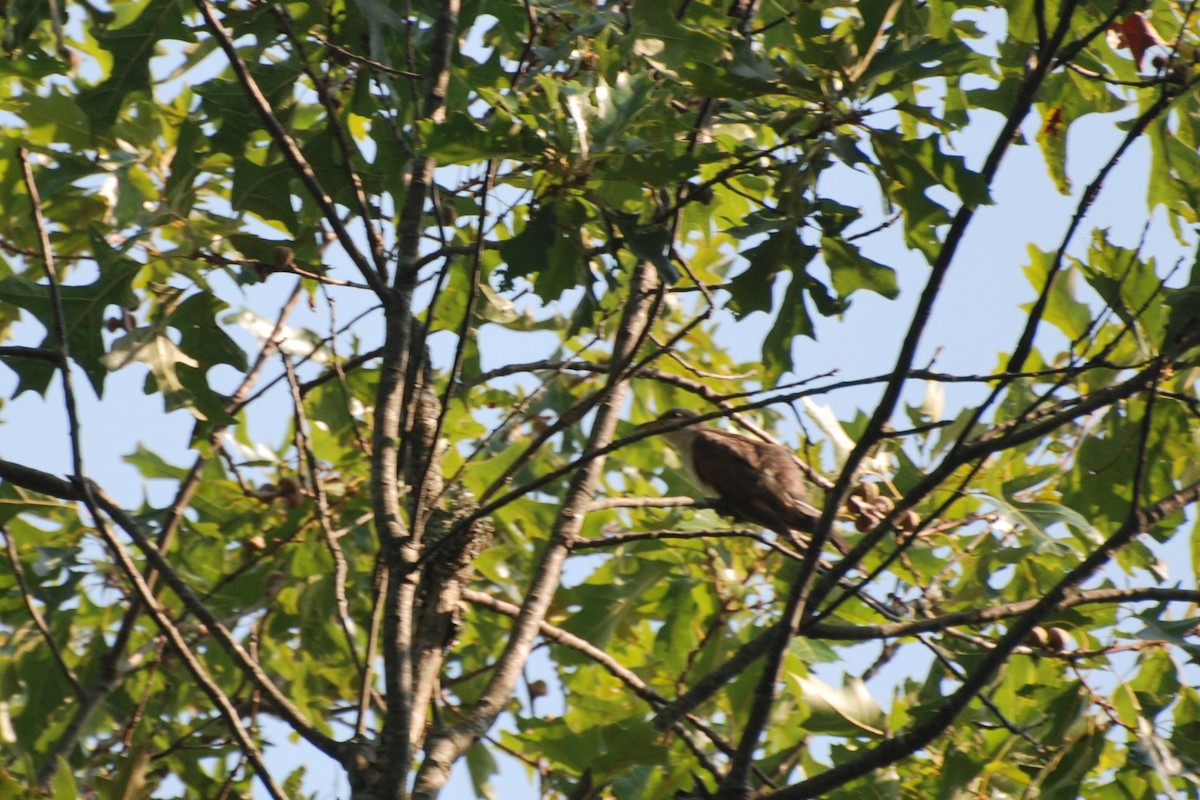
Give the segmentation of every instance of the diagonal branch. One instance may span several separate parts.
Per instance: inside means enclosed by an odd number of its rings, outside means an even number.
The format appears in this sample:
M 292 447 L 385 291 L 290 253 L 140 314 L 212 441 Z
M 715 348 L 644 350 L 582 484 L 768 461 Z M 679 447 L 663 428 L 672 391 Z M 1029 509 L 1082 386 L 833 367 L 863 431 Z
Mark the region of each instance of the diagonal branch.
M 540 557 L 519 614 L 490 680 L 472 709 L 459 724 L 433 732 L 429 739 L 426 757 L 418 773 L 413 792 L 414 800 L 433 800 L 448 779 L 450 767 L 492 724 L 505 707 L 517 683 L 561 579 L 562 567 L 583 524 L 603 468 L 604 457 L 597 457 L 589 461 L 574 473 L 547 543 Z M 622 405 L 628 390 L 628 367 L 634 358 L 650 323 L 650 309 L 657 295 L 658 275 L 649 262 L 639 262 L 632 274 L 623 318 L 614 345 L 610 376 L 597 407 L 587 446 L 587 451 L 600 451 L 612 441 Z
M 338 623 L 346 640 L 347 650 L 364 683 L 367 673 L 357 648 L 346 589 L 349 567 L 337 534 L 333 529 L 327 495 L 318 468 L 317 461 L 308 432 L 308 423 L 294 368 L 290 359 L 286 354 L 280 354 L 292 396 L 295 432 L 302 470 L 306 469 L 308 483 L 312 490 L 316 515 L 334 568 L 334 601 Z
M 382 298 L 386 293 L 386 285 L 381 277 L 386 271 L 386 265 L 381 259 L 373 266 L 368 262 L 339 216 L 333 198 L 323 189 L 314 170 L 305 157 L 296 142 L 285 129 L 272 110 L 269 102 L 238 52 L 229 32 L 218 18 L 208 0 L 194 0 L 209 29 L 226 56 L 248 99 L 258 113 L 271 137 L 321 210 L 326 222 L 334 232 L 343 249 L 359 270 L 367 284 Z M 382 259 L 382 248 L 376 258 Z M 364 215 L 364 221 L 371 218 Z
M 0 534 L 4 539 L 7 556 L 23 600 L 31 619 L 56 662 L 74 691 L 77 699 L 83 698 L 87 693 L 76 674 L 67 663 L 43 616 L 37 607 L 32 588 L 28 584 L 25 573 L 16 544 L 6 525 L 0 524 Z
M 67 324 L 55 261 L 48 230 L 41 212 L 41 198 L 25 148 L 17 147 L 17 154 L 31 207 L 32 222 L 38 237 L 41 259 L 47 278 L 54 336 L 57 341 L 56 349 L 61 355 L 57 362 L 63 383 L 64 402 L 68 423 L 73 472 L 80 477 L 84 474 L 81 435 L 70 363 L 70 353 Z
M 200 688 L 210 699 L 271 797 L 277 800 L 287 800 L 287 795 L 271 776 L 263 761 L 261 753 L 243 724 L 239 713 L 228 696 L 220 688 L 189 647 L 178 627 L 174 625 L 155 597 L 154 593 L 121 543 L 101 516 L 94 515 L 94 524 L 128 580 L 132 583 L 142 604 Z M 135 540 L 142 549 L 154 549 L 139 530 L 140 541 Z M 103 507 L 108 504 L 101 497 L 93 485 L 91 489 Z M 126 522 L 132 524 L 132 520 L 126 518 Z
M 345 128 L 338 119 L 338 107 L 329 90 L 329 82 L 318 76 L 310 63 L 303 40 L 296 34 L 290 13 L 283 4 L 272 3 L 270 7 L 280 21 L 282 27 L 299 54 L 299 59 L 314 88 L 326 113 L 327 124 L 341 154 L 342 167 L 353 192 L 358 221 L 364 229 L 377 273 L 382 279 L 386 274 L 386 250 L 374 221 L 361 177 L 354 166 L 354 157 L 361 155 L 348 138 Z
M 1044 437 L 1063 425 L 1133 396 L 1153 383 L 1159 367 L 1152 367 L 1139 372 L 1124 382 L 1098 390 L 1089 395 L 1074 399 L 1055 413 L 1038 417 L 1031 423 L 1021 426 L 1019 420 L 1000 426 L 959 448 L 951 459 L 948 455 L 940 464 L 906 492 L 904 497 L 867 537 L 860 541 L 846 558 L 838 563 L 811 592 L 810 603 L 815 607 L 832 591 L 833 581 L 843 577 L 861 554 L 874 547 L 892 530 L 894 519 L 939 487 L 961 466 L 984 458 L 989 455 Z M 889 566 L 899 554 L 898 550 L 866 576 L 864 583 L 869 582 Z M 827 616 L 831 609 L 822 609 L 820 617 Z
M 664 706 L 668 701 L 635 673 L 598 647 L 574 634 L 544 621 L 539 625 L 539 633 L 544 639 L 575 650 L 591 659 L 627 686 L 638 697 L 655 709 Z M 520 616 L 520 607 L 479 591 L 467 589 L 463 593 L 463 600 L 472 604 L 515 619 Z M 687 722 L 698 729 L 719 749 L 728 755 L 733 752 L 733 747 L 698 719 L 688 716 Z M 684 737 L 687 744 L 699 758 L 703 758 L 703 752 L 694 735 L 681 720 L 674 725 L 674 731 Z M 712 771 L 714 779 L 720 779 L 714 767 Z
M 59 762 L 69 754 L 79 740 L 96 709 L 118 687 L 120 679 L 120 665 L 143 610 L 139 596 L 134 595 L 112 643 L 100 659 L 97 670 L 97 679 L 88 692 L 81 697 L 69 722 L 50 749 L 38 779 L 40 784 L 48 782 Z M 178 487 L 156 541 L 159 552 L 166 553 L 170 548 L 185 511 L 199 484 L 210 456 L 200 453 Z M 270 351 L 275 347 L 286 320 L 301 296 L 303 285 L 298 283 L 281 309 L 272 332 L 263 343 L 255 361 L 226 405 L 226 410 L 232 414 L 243 404 L 265 365 Z M 227 429 L 219 425 L 208 434 L 210 450 L 216 450 Z M 158 578 L 152 565 L 143 571 L 146 582 L 153 590 Z
M 95 484 L 85 479 L 77 485 L 44 472 L 0 459 L 0 478 L 33 491 L 67 500 L 80 501 L 85 500 L 85 487 L 95 499 L 98 506 L 132 539 L 149 563 L 179 598 L 188 611 L 203 623 L 217 640 L 237 667 L 269 700 L 273 709 L 300 735 L 319 750 L 335 758 L 340 758 L 344 749 L 342 745 L 319 731 L 305 719 L 302 713 L 279 690 L 257 662 L 253 660 L 224 624 L 207 607 L 167 561 L 138 523 Z M 146 585 L 139 572 L 136 585 Z
M 870 771 L 903 759 L 931 742 L 946 729 L 984 687 L 1038 623 L 1057 608 L 1074 588 L 1090 577 L 1117 552 L 1154 524 L 1200 499 L 1200 482 L 1196 482 L 1143 508 L 1131 503 L 1127 519 L 1108 539 L 1065 576 L 1028 610 L 1014 621 L 992 650 L 982 656 L 973 671 L 963 679 L 959 688 L 947 698 L 936 712 L 906 732 L 884 742 L 864 754 L 806 780 L 765 796 L 766 800 L 797 800 L 818 796 Z M 1145 416 L 1142 445 L 1144 449 L 1153 397 L 1151 393 Z

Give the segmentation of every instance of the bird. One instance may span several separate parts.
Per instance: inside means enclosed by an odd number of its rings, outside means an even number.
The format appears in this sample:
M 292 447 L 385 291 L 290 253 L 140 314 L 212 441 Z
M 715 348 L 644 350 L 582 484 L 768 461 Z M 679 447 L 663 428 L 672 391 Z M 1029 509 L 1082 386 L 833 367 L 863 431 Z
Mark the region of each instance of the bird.
M 700 413 L 690 409 L 671 408 L 654 420 L 639 426 L 640 430 L 662 430 L 661 435 L 680 455 L 685 465 L 703 488 L 715 496 L 714 508 L 722 514 L 745 520 L 783 536 L 797 546 L 803 546 L 803 541 L 795 533 L 811 533 L 820 515 L 820 511 L 808 502 L 809 484 L 793 453 L 786 447 L 699 423 Z M 837 532 L 831 532 L 829 541 L 844 555 L 850 547 Z

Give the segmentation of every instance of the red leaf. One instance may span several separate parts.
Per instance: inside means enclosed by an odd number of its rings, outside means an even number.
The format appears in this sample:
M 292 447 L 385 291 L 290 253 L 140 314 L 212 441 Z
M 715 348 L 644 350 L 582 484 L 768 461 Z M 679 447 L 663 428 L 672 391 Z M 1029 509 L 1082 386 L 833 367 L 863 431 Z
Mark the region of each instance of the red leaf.
M 1138 13 L 1134 13 L 1125 18 L 1124 22 L 1116 23 L 1109 29 L 1117 34 L 1117 42 L 1113 44 L 1114 48 L 1128 47 L 1131 51 L 1138 69 L 1142 70 L 1142 60 L 1146 50 L 1154 46 L 1169 46 L 1167 42 L 1162 38 L 1148 20 Z

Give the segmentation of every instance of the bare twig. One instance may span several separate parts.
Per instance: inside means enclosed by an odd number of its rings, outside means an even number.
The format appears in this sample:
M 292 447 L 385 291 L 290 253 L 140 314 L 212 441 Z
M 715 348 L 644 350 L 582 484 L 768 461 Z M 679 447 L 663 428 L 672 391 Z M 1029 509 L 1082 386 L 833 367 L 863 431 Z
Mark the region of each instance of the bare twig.
M 504 709 L 516 685 L 556 590 L 569 549 L 581 529 L 603 466 L 603 458 L 595 458 L 575 472 L 550 535 L 550 539 L 541 554 L 519 615 L 492 676 L 475 705 L 461 723 L 431 733 L 426 746 L 427 756 L 418 773 L 412 795 L 415 800 L 433 800 L 448 778 L 450 766 L 485 732 Z M 588 451 L 599 451 L 611 442 L 627 388 L 627 371 L 648 326 L 657 278 L 651 264 L 640 262 L 631 277 L 625 313 L 614 344 L 612 369 L 595 417 L 587 446 Z
M 283 363 L 292 395 L 296 435 L 303 467 L 307 467 L 307 479 L 312 491 L 317 519 L 334 567 L 334 596 L 337 620 L 346 639 L 347 649 L 357 669 L 365 681 L 365 667 L 359 656 L 354 634 L 354 626 L 350 613 L 346 589 L 349 569 L 345 556 L 332 525 L 327 497 L 307 431 L 306 415 L 294 369 L 288 356 L 281 353 L 281 359 Z
M 46 645 L 79 699 L 87 694 L 75 673 L 67 663 L 60 648 L 54 638 L 36 604 L 32 589 L 27 582 L 24 570 L 16 544 L 5 525 L 0 524 L 0 534 L 4 539 L 8 559 L 30 617 Z
M 153 592 L 124 548 L 103 519 L 97 515 L 93 521 L 126 577 L 134 587 L 143 605 L 200 688 L 211 700 L 270 796 L 276 800 L 287 800 L 287 796 L 268 771 L 260 753 L 249 733 L 242 724 L 240 715 L 229 698 L 216 683 L 187 644 L 181 633 L 158 603 Z M 146 556 L 154 548 L 140 531 L 134 537 Z M 110 505 L 97 492 L 100 505 Z M 160 574 L 165 563 L 159 565 Z M 127 533 L 133 533 L 122 524 Z M 126 523 L 133 523 L 127 517 Z
M 326 222 L 334 232 L 343 249 L 362 275 L 367 284 L 382 298 L 387 292 L 382 276 L 386 273 L 386 264 L 379 260 L 372 266 L 361 252 L 353 237 L 338 215 L 335 201 L 322 187 L 315 172 L 298 145 L 275 115 L 268 100 L 239 54 L 231 35 L 218 18 L 209 0 L 194 0 L 211 33 L 225 54 L 247 98 L 258 113 L 271 137 L 321 210 Z M 372 254 L 379 259 L 382 251 L 372 246 Z
M 768 800 L 796 800 L 818 796 L 866 772 L 897 761 L 925 746 L 944 731 L 986 685 L 1015 649 L 1021 645 L 1034 627 L 1064 601 L 1075 587 L 1090 577 L 1120 549 L 1127 545 L 1135 536 L 1157 522 L 1200 499 L 1200 483 L 1194 483 L 1145 507 L 1131 505 L 1128 517 L 1110 537 L 1054 586 L 1025 613 L 1014 620 L 992 650 L 982 656 L 974 669 L 932 715 L 907 731 L 879 744 L 859 757 L 851 759 L 806 780 L 767 795 Z

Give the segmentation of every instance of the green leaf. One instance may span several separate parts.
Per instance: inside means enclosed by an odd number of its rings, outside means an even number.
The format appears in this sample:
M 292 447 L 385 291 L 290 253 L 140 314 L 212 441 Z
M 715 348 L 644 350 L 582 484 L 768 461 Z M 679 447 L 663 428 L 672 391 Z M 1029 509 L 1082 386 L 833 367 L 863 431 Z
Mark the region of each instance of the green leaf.
M 499 767 L 487 746 L 480 741 L 476 741 L 466 752 L 466 761 L 472 784 L 476 797 L 486 800 L 493 800 L 497 797 L 495 788 L 492 784 L 491 778 L 499 774 Z
M 1048 296 L 1044 314 L 1046 321 L 1054 325 L 1072 341 L 1079 341 L 1091 327 L 1092 312 L 1089 306 L 1076 298 L 1077 273 L 1069 270 L 1057 272 Z M 1056 254 L 1042 251 L 1033 245 L 1028 245 L 1030 263 L 1025 268 L 1025 273 L 1031 285 L 1040 292 L 1045 284 L 1055 263 Z
M 138 302 L 130 287 L 142 266 L 107 245 L 97 232 L 92 231 L 93 254 L 100 266 L 100 274 L 92 284 L 59 286 L 71 358 L 83 369 L 97 394 L 102 394 L 104 381 L 107 371 L 102 333 L 105 327 L 105 312 L 110 306 L 133 307 Z M 55 348 L 57 340 L 49 286 L 18 276 L 11 275 L 0 280 L 0 300 L 28 311 L 45 327 L 47 333 L 40 346 Z M 21 364 L 18 394 L 25 391 L 46 392 L 54 367 L 48 362 L 30 360 Z
M 293 236 L 299 233 L 300 223 L 292 204 L 292 194 L 289 188 L 294 176 L 292 168 L 283 161 L 266 167 L 238 158 L 235 162 L 231 201 L 235 209 L 252 212 L 267 222 L 276 222 L 281 230 Z
M 805 274 L 794 274 L 785 291 L 776 319 L 764 339 L 762 351 L 763 364 L 770 379 L 774 379 L 792 367 L 791 346 L 798 335 L 815 339 L 815 329 L 805 301 L 804 290 L 818 284 Z
M 843 239 L 833 238 L 823 238 L 821 246 L 821 251 L 831 271 L 832 286 L 841 298 L 847 298 L 855 291 L 862 289 L 873 291 L 891 300 L 898 296 L 899 291 L 894 270 L 862 255 L 857 247 Z
M 1031 795 L 1050 800 L 1075 800 L 1083 795 L 1081 788 L 1086 777 L 1100 762 L 1106 743 L 1105 731 L 1096 729 L 1090 728 L 1072 737 L 1063 748 L 1059 749 L 1036 777 L 1031 787 Z
M 1043 108 L 1042 122 L 1037 138 L 1051 175 L 1060 194 L 1069 195 L 1071 191 L 1071 184 L 1066 172 L 1066 139 L 1068 122 L 1065 118 L 1065 111 L 1060 107 Z
M 212 151 L 226 154 L 235 158 L 249 158 L 253 149 L 248 144 L 256 137 L 262 135 L 263 123 L 257 108 L 247 97 L 240 83 L 235 79 L 213 78 L 196 86 L 196 94 L 202 99 L 203 119 L 216 125 L 216 129 L 208 140 Z M 294 97 L 297 82 L 302 74 L 302 66 L 293 57 L 266 63 L 248 62 L 247 68 L 267 100 L 274 114 L 285 126 L 289 125 L 295 108 Z
M 1173 134 L 1165 120 L 1161 124 L 1151 125 L 1148 136 L 1151 146 L 1150 173 L 1147 177 L 1148 202 L 1151 209 L 1164 206 L 1173 212 L 1172 217 L 1193 224 L 1200 220 L 1200 191 L 1192 180 L 1181 180 L 1180 176 L 1200 174 L 1200 153 Z
M 748 262 L 747 268 L 732 279 L 727 288 L 731 295 L 730 306 L 740 319 L 755 311 L 769 311 L 773 304 L 772 294 L 775 276 L 781 272 L 793 272 L 793 284 L 801 284 L 800 277 L 806 274 L 806 268 L 818 251 L 802 242 L 794 230 L 778 230 L 771 233 L 764 242 L 741 254 Z M 788 330 L 799 332 L 804 326 L 800 323 L 787 325 Z M 785 303 L 793 304 L 796 296 L 788 298 Z
M 78 800 L 80 794 L 69 764 L 64 758 L 60 757 L 58 768 L 54 775 L 51 789 L 53 800 Z
M 908 140 L 893 132 L 875 131 L 872 137 L 872 143 L 888 181 L 887 190 L 904 214 L 906 241 L 924 254 L 931 261 L 936 258 L 941 246 L 935 229 L 950 222 L 950 216 L 945 207 L 928 195 L 929 190 L 938 187 L 947 189 L 965 205 L 974 207 L 990 203 L 987 187 L 981 176 L 969 169 L 962 157 L 947 155 L 942 149 L 943 138 L 936 134 L 922 139 Z
M 785 679 L 792 685 L 796 697 L 808 709 L 808 715 L 804 722 L 805 729 L 812 733 L 821 733 L 839 735 L 867 735 L 883 737 L 885 720 L 882 710 L 870 695 L 862 681 L 853 679 L 846 688 L 838 689 L 815 678 L 788 672 Z
M 176 307 L 168 319 L 168 324 L 180 332 L 179 348 L 197 362 L 202 368 L 207 369 L 220 364 L 226 364 L 241 372 L 248 369 L 246 353 L 216 322 L 217 316 L 230 306 L 209 292 L 198 292 L 188 297 Z
M 191 36 L 183 22 L 184 13 L 177 0 L 149 0 L 139 15 L 129 25 L 116 25 L 100 33 L 97 38 L 101 47 L 112 54 L 113 62 L 111 73 L 104 81 L 92 88 L 83 90 L 79 96 L 79 104 L 90 120 L 93 132 L 100 134 L 105 132 L 114 124 L 127 96 L 134 92 L 144 92 L 150 90 L 150 61 L 158 47 L 160 38 L 190 40 Z
M 545 300 L 556 300 L 568 289 L 578 285 L 588 274 L 584 257 L 584 249 L 577 224 L 573 224 L 572 219 L 578 217 L 579 208 L 570 202 L 552 202 L 538 209 L 520 234 L 502 243 L 499 249 L 504 262 L 503 281 L 506 288 L 510 288 L 515 277 L 531 277 L 537 294 Z
M 1055 503 L 1021 501 L 1006 495 L 1003 499 L 983 493 L 981 496 L 993 505 L 1001 518 L 1013 525 L 1033 532 L 1038 535 L 1044 545 L 1053 548 L 1067 547 L 1050 535 L 1047 529 L 1056 524 L 1064 524 L 1085 534 L 1093 541 L 1099 538 L 1099 534 L 1085 517 L 1072 509 Z
M 439 123 L 424 119 L 417 127 L 424 144 L 423 153 L 437 160 L 440 166 L 478 162 L 491 158 L 513 157 L 537 152 L 538 139 L 525 129 L 519 119 L 510 117 L 502 111 L 497 111 L 496 115 L 485 124 L 468 114 L 456 114 Z
M 160 456 L 139 443 L 135 452 L 124 456 L 122 460 L 136 467 L 141 475 L 147 479 L 164 479 L 176 481 L 182 481 L 188 473 L 187 469 L 171 465 Z
M 116 371 L 134 362 L 147 364 L 155 380 L 154 390 L 163 394 L 167 410 L 172 410 L 189 405 L 186 392 L 176 373 L 176 367 L 181 365 L 195 367 L 200 364 L 185 354 L 166 334 L 160 327 L 140 327 L 115 340 L 111 350 L 103 359 L 104 364 L 110 371 Z

